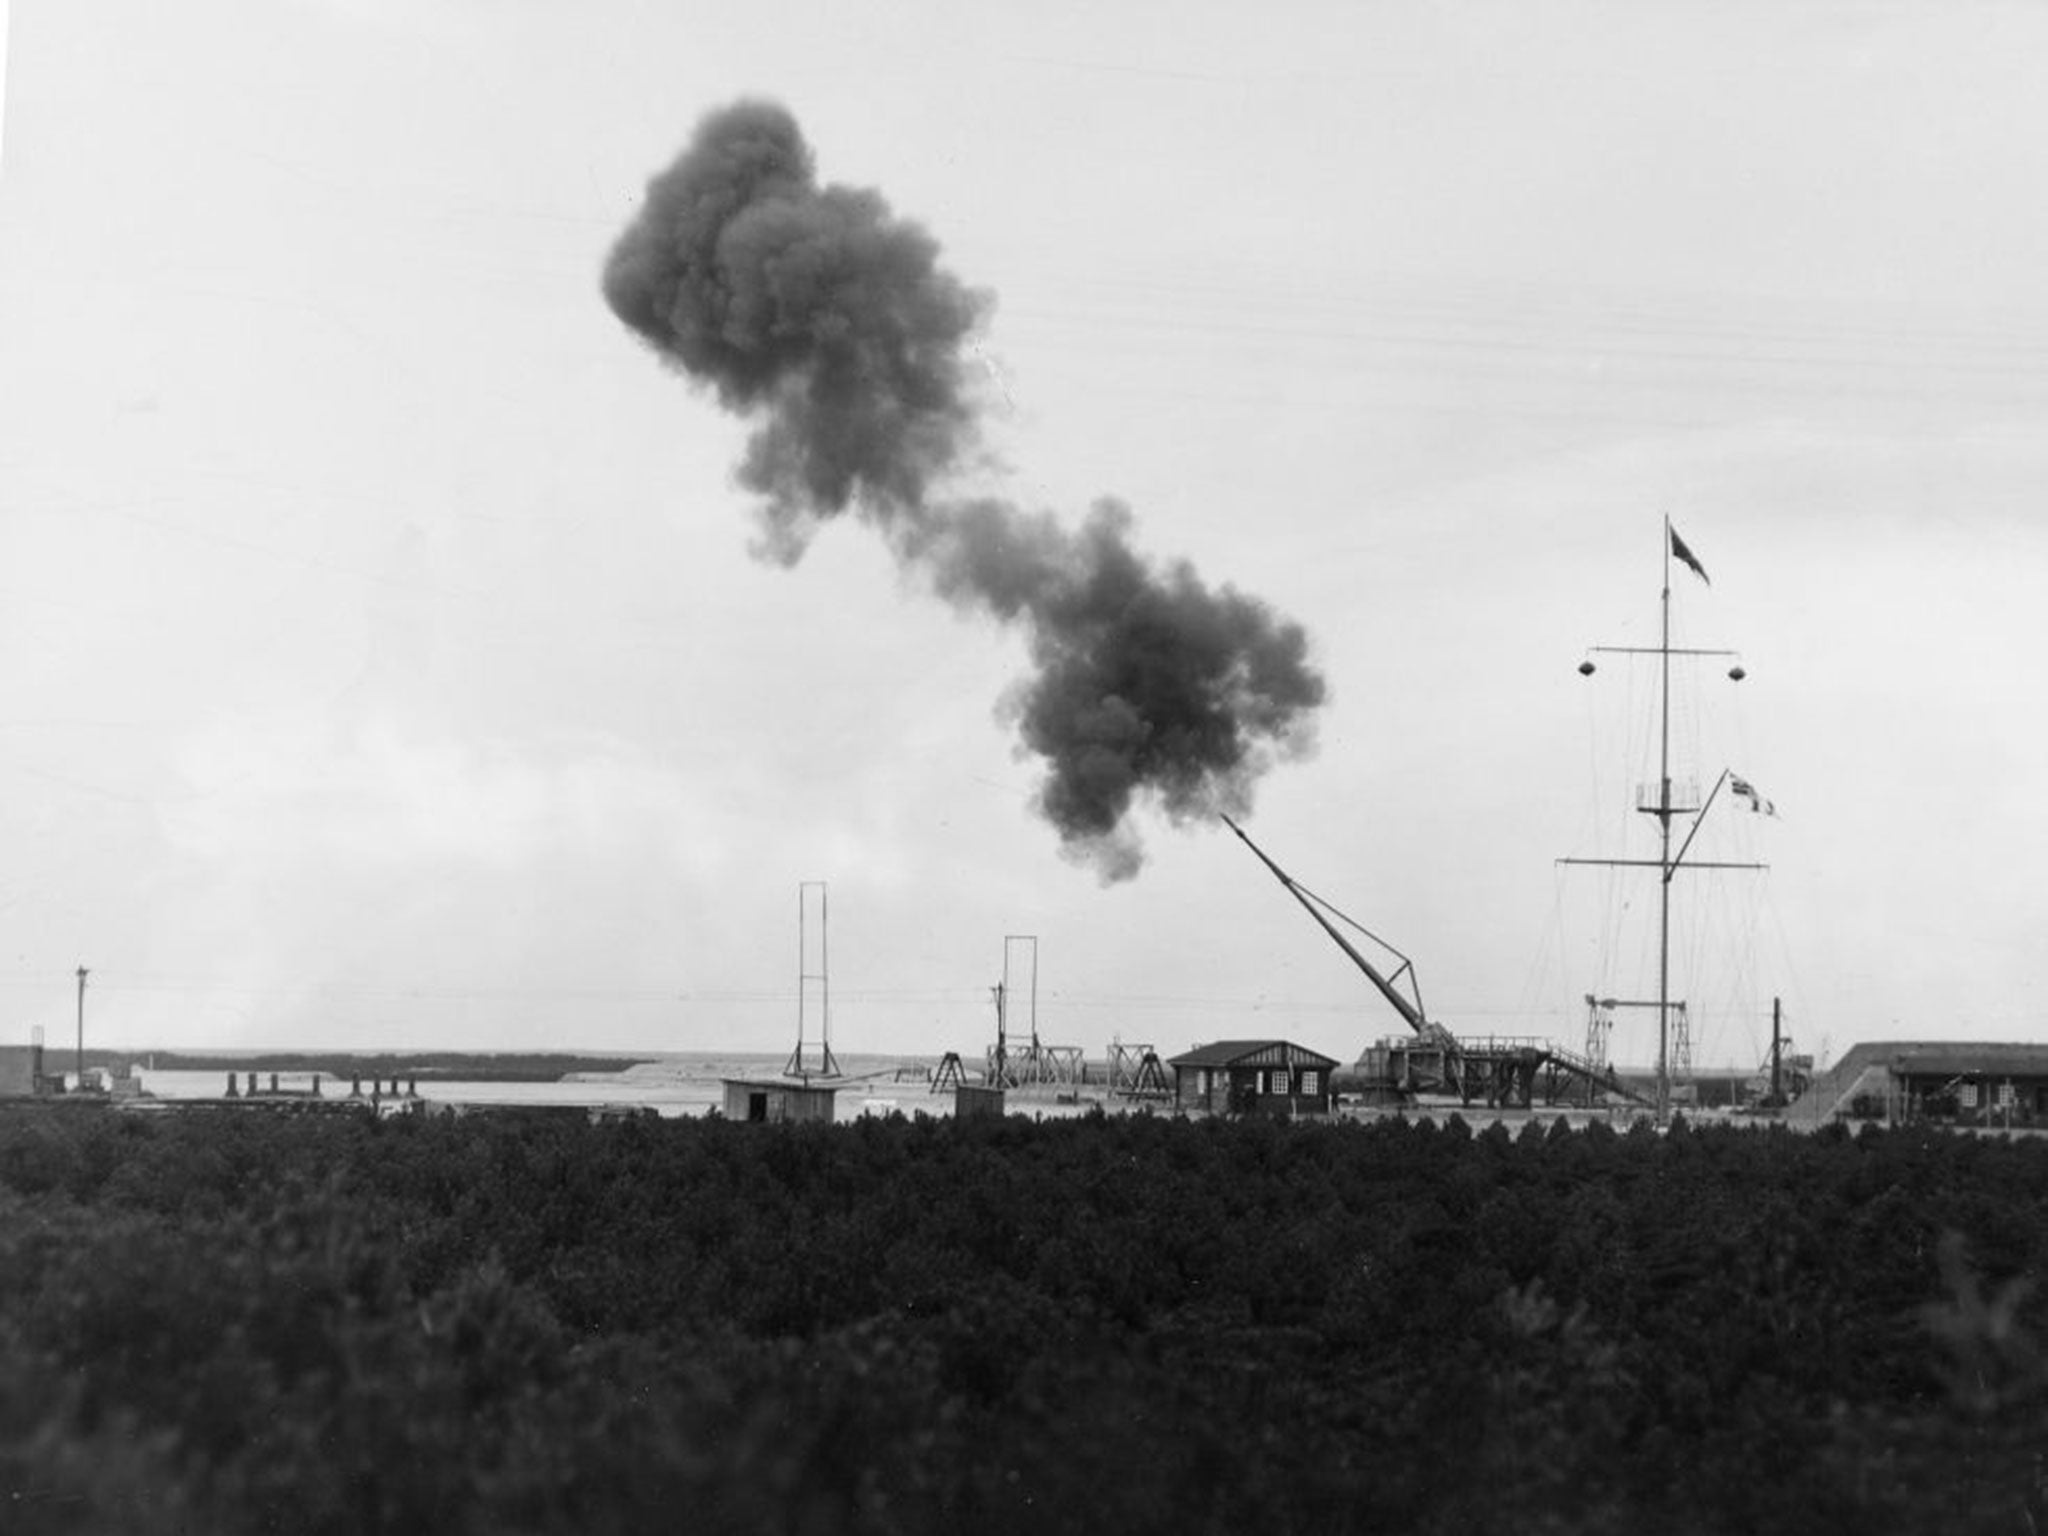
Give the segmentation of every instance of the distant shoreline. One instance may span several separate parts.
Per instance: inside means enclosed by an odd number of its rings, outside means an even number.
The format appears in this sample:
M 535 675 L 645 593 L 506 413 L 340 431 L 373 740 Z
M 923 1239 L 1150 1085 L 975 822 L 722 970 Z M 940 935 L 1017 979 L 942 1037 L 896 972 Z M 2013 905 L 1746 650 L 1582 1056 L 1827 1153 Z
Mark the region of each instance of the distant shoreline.
M 159 1072 L 319 1074 L 335 1078 L 392 1078 L 478 1082 L 560 1082 L 574 1075 L 617 1075 L 653 1060 L 652 1056 L 537 1052 L 429 1052 L 263 1051 L 214 1052 L 97 1050 L 85 1051 L 85 1065 L 122 1071 L 135 1064 Z M 60 1047 L 48 1047 L 46 1056 L 52 1069 L 70 1069 L 75 1054 Z

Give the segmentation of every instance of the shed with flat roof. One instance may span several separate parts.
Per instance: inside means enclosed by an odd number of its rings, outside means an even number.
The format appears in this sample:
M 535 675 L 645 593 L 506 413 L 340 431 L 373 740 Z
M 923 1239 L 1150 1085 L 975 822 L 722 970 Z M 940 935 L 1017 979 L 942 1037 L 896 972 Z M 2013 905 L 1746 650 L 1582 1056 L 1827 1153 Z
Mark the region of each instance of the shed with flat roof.
M 723 1112 L 727 1118 L 755 1122 L 833 1122 L 838 1082 L 796 1078 L 769 1078 L 745 1079 L 723 1078 L 724 1093 Z
M 1884 1041 L 1859 1043 L 1814 1081 L 1806 1094 L 1786 1112 L 1793 1117 L 1913 1120 L 1969 1126 L 2037 1126 L 2048 1124 L 2048 1044 L 2030 1041 L 1980 1042 Z
M 1005 1090 L 999 1085 L 978 1085 L 962 1083 L 955 1088 L 955 1118 L 966 1119 L 989 1117 L 1000 1118 L 1005 1115 Z

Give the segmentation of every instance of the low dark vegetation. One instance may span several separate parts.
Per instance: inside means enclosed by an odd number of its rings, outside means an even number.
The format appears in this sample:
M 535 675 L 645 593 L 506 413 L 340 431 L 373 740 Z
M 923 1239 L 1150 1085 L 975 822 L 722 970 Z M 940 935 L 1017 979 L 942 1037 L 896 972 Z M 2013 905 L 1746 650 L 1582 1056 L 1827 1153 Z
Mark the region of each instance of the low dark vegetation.
M 1303 1126 L 1122 1120 L 763 1127 L 710 1120 L 589 1125 L 553 1118 L 291 1120 L 208 1112 L 157 1120 L 48 1107 L 0 1113 L 0 1501 L 8 1531 L 468 1531 L 1005 1532 L 2040 1530 L 2048 1376 L 2034 1343 L 2043 1317 L 2025 1282 L 2048 1256 L 2048 1147 L 1896 1132 L 1471 1133 L 1460 1123 Z

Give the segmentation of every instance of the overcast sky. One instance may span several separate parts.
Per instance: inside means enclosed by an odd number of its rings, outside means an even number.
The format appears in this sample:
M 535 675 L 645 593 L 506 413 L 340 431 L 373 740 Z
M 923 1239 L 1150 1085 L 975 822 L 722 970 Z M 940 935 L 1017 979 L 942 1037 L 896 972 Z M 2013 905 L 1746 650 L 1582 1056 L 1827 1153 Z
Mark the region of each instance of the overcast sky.
M 1400 1023 L 1228 832 L 1139 811 L 1144 870 L 1111 885 L 1063 853 L 1001 704 L 1028 665 L 1022 636 L 933 600 L 858 516 L 828 524 L 793 567 L 755 559 L 753 497 L 734 481 L 749 425 L 653 356 L 603 302 L 606 254 L 704 115 L 748 95 L 788 107 L 829 182 L 877 189 L 992 306 L 972 344 L 987 446 L 956 484 L 1079 520 L 1098 496 L 1129 504 L 1135 544 L 1299 621 L 1329 688 L 1313 754 L 1258 779 L 1249 829 L 1293 873 L 1414 959 L 1429 1010 L 1460 1033 L 1584 1037 L 1584 993 L 1654 997 L 1654 875 L 1559 866 L 1558 858 L 1653 854 L 1633 785 L 1655 776 L 1654 676 L 1618 656 L 1580 677 L 1587 646 L 1655 644 L 1667 514 L 1713 578 L 1673 575 L 1675 638 L 1741 653 L 1739 686 L 1718 659 L 1677 669 L 1675 771 L 1705 788 L 1732 767 L 1779 810 L 1716 803 L 1693 856 L 1771 868 L 1676 877 L 1675 975 L 1702 1062 L 1755 1063 L 1776 994 L 1805 1049 L 1897 1036 L 2015 1040 L 2048 1034 L 2048 515 L 2047 12 L 2036 6 L 1003 4 L 658 5 L 616 0 L 16 0 L 11 9 L 0 177 L 0 1036 L 70 1038 L 76 966 L 89 965 L 88 1040 L 153 1045 L 786 1050 L 796 1038 L 799 882 L 828 882 L 833 1043 L 840 1052 L 982 1050 L 1007 934 L 1038 937 L 1040 1034 L 1088 1048 L 1282 1034 L 1347 1060 Z M 1616 1056 L 1650 1061 L 1654 1025 L 1624 1016 Z

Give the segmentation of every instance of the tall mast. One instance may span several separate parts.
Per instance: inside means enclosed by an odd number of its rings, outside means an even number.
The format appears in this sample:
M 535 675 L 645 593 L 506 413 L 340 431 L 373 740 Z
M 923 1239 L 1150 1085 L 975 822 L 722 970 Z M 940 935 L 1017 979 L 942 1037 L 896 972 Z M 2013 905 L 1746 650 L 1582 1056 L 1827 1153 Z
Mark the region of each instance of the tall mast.
M 1658 646 L 1593 646 L 1578 670 L 1586 677 L 1597 671 L 1590 654 L 1655 655 L 1659 663 L 1659 764 L 1654 798 L 1638 793 L 1638 809 L 1657 816 L 1659 848 L 1656 860 L 1627 858 L 1563 858 L 1559 864 L 1654 867 L 1659 876 L 1658 935 L 1658 1045 L 1656 1113 L 1660 1125 L 1668 1120 L 1671 1099 L 1670 1056 L 1671 989 L 1670 984 L 1670 894 L 1674 875 L 1681 868 L 1762 870 L 1760 863 L 1691 860 L 1685 858 L 1708 810 L 1729 776 L 1725 770 L 1703 804 L 1693 795 L 1682 809 L 1674 801 L 1670 762 L 1671 662 L 1673 655 L 1735 657 L 1735 651 L 1716 648 L 1674 647 L 1671 643 L 1671 564 L 1674 552 L 1674 537 L 1668 516 L 1662 518 L 1663 557 Z M 1682 810 L 1693 818 L 1685 841 L 1673 852 L 1673 817 Z M 1731 681 L 1740 681 L 1746 674 L 1738 664 L 1728 670 Z
M 1660 681 L 1660 747 L 1658 820 L 1660 829 L 1659 976 L 1658 1005 L 1659 1049 L 1656 1113 L 1659 1125 L 1668 1120 L 1670 1092 L 1669 1067 L 1669 905 L 1672 870 L 1671 857 L 1671 781 L 1669 763 L 1670 709 L 1670 680 L 1671 532 L 1668 514 L 1663 520 L 1663 574 L 1661 598 Z

